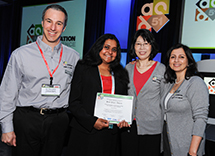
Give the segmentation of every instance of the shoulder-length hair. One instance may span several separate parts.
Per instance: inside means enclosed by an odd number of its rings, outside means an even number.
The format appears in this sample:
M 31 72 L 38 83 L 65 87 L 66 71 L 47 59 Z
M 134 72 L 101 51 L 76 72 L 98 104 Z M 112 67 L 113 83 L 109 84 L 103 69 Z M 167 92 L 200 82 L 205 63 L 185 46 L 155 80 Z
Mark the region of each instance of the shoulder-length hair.
M 130 58 L 135 59 L 136 59 L 137 56 L 135 50 L 135 44 L 138 37 L 140 36 L 151 45 L 151 51 L 150 55 L 149 60 L 151 60 L 157 55 L 158 51 L 158 46 L 153 35 L 149 30 L 145 29 L 138 29 L 140 30 L 136 31 L 135 35 L 133 37 L 132 44 L 131 42 L 131 47 L 129 51 L 129 54 Z
M 187 46 L 180 43 L 177 44 L 172 47 L 167 51 L 165 64 L 166 66 L 166 70 L 164 75 L 166 82 L 170 82 L 171 83 L 175 82 L 176 76 L 175 71 L 171 69 L 169 65 L 169 61 L 172 51 L 176 49 L 182 48 L 184 51 L 188 60 L 187 71 L 186 69 L 185 79 L 189 79 L 191 77 L 195 75 L 197 75 L 201 77 L 197 69 L 197 65 L 193 57 L 191 49 Z
M 119 77 L 120 80 L 124 83 L 128 84 L 129 80 L 127 72 L 122 66 L 120 63 L 121 55 L 121 49 L 119 41 L 116 37 L 115 35 L 111 34 L 104 34 L 96 40 L 96 41 L 84 57 L 80 62 L 87 65 L 92 66 L 97 66 L 101 64 L 102 62 L 102 60 L 99 54 L 102 49 L 103 49 L 105 41 L 109 39 L 111 40 L 115 40 L 117 44 L 117 54 L 115 60 L 114 60 L 108 64 L 110 64 L 110 73 L 112 73 L 113 72 L 115 77 Z
M 103 49 L 105 41 L 109 39 L 111 40 L 115 40 L 117 44 L 117 53 L 116 57 L 114 61 L 110 62 L 110 69 L 112 66 L 112 68 L 117 65 L 120 64 L 121 54 L 121 49 L 119 41 L 116 37 L 115 35 L 111 34 L 105 34 L 101 36 L 100 36 L 93 45 L 84 57 L 82 61 L 87 64 L 93 66 L 97 66 L 101 64 L 102 62 L 102 60 L 99 54 L 102 49 Z

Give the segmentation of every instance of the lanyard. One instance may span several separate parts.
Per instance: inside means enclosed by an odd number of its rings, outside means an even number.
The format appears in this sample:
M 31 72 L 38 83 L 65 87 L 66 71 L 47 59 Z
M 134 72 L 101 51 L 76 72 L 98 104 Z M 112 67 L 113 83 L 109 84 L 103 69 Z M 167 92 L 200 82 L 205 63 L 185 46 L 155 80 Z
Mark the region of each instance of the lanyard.
M 115 80 L 114 79 L 113 72 L 111 73 L 112 83 L 112 87 L 111 94 L 114 94 L 115 92 Z M 99 73 L 101 82 L 102 92 L 103 94 L 103 85 L 101 75 L 99 71 Z M 107 128 L 112 129 L 113 129 L 113 124 L 110 124 L 109 122 L 109 127 Z M 98 70 L 99 70 L 99 69 L 98 68 Z
M 111 78 L 112 76 L 112 89 L 111 94 L 114 94 L 115 92 L 115 82 L 113 74 L 112 74 Z
M 49 73 L 50 77 L 50 85 L 52 85 L 53 79 L 53 75 L 58 68 L 61 61 L 63 51 L 63 47 L 61 45 L 61 49 L 59 61 L 57 66 L 51 74 L 51 71 L 45 57 L 42 50 L 41 49 L 37 42 L 36 43 L 39 49 L 43 59 L 45 63 Z

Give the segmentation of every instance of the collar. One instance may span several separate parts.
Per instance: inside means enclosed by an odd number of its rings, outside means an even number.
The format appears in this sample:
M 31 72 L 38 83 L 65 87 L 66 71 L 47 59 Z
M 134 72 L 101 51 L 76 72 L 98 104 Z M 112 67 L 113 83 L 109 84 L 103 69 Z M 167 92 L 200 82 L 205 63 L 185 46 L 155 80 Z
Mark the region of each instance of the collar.
M 44 52 L 48 51 L 52 51 L 52 48 L 48 45 L 42 41 L 42 37 L 44 36 L 41 35 L 37 37 L 37 42 L 42 50 Z M 61 42 L 60 40 L 59 44 L 54 47 L 54 51 L 55 50 L 58 52 L 56 53 L 60 53 L 61 47 Z

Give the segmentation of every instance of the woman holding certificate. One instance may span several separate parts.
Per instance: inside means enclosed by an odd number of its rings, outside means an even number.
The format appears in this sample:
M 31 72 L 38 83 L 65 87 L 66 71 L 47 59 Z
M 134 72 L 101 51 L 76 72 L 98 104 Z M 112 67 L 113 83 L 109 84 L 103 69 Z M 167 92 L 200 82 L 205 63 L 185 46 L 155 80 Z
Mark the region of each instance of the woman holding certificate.
M 208 110 L 209 102 L 209 95 L 207 87 L 205 83 L 198 75 L 197 66 L 192 54 L 191 50 L 186 46 L 182 44 L 178 44 L 172 47 L 167 53 L 166 58 L 166 64 L 165 81 L 162 93 L 162 107 L 164 111 L 164 129 L 163 133 L 164 147 L 164 156 L 168 156 L 172 155 L 177 156 L 202 156 L 204 153 L 204 145 L 205 139 L 204 134 L 207 121 Z
M 132 41 L 131 48 L 129 52 L 130 57 L 134 59 L 138 58 L 134 64 L 130 63 L 125 66 L 128 71 L 130 80 L 128 94 L 134 96 L 133 113 L 133 122 L 130 128 L 123 128 L 122 131 L 123 131 L 121 135 L 122 137 L 121 141 L 122 145 L 121 152 L 122 150 L 122 156 L 159 156 L 160 152 L 160 147 L 162 127 L 163 121 L 160 103 L 160 98 L 161 83 L 165 70 L 165 66 L 158 62 L 152 60 L 156 55 L 158 53 L 158 49 L 156 44 L 155 39 L 149 30 L 143 29 L 139 29 L 135 34 Z
M 85 57 L 77 63 L 72 82 L 70 96 L 69 105 L 69 109 L 73 116 L 70 126 L 72 127 L 69 141 L 68 146 L 68 150 L 67 155 L 84 156 L 119 156 L 119 141 L 118 127 L 124 127 L 129 126 L 124 120 L 117 125 L 109 125 L 108 121 L 98 117 L 94 116 L 95 102 L 97 93 L 103 93 L 114 94 L 127 95 L 128 85 L 129 79 L 126 71 L 120 64 L 121 52 L 120 45 L 118 39 L 114 35 L 110 34 L 105 34 L 98 39 L 91 48 Z

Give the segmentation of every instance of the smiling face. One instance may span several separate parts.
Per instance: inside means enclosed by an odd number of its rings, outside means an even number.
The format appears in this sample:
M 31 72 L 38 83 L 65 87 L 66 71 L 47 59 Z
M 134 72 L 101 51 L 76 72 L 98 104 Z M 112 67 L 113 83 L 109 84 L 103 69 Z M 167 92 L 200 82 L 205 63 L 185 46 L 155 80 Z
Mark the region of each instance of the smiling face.
M 149 43 L 140 36 L 139 36 L 136 41 L 135 43 L 134 50 L 135 48 L 135 52 L 139 59 L 142 60 L 149 59 L 151 51 L 151 47 L 150 43 Z
M 102 58 L 102 63 L 108 64 L 113 61 L 114 61 L 117 55 L 117 44 L 115 40 L 109 39 L 107 40 L 106 40 L 103 46 L 103 48 L 99 53 L 101 60 Z
M 187 69 L 188 63 L 188 59 L 183 49 L 184 48 L 177 48 L 179 49 L 174 49 L 171 53 L 169 60 L 169 64 L 170 68 L 176 72 L 184 72 L 185 75 Z
M 60 42 L 60 38 L 62 33 L 65 29 L 65 14 L 61 11 L 50 8 L 50 9 L 47 10 L 45 14 L 44 19 L 42 22 L 43 32 L 43 36 L 42 41 L 44 42 L 53 48 L 55 46 Z

